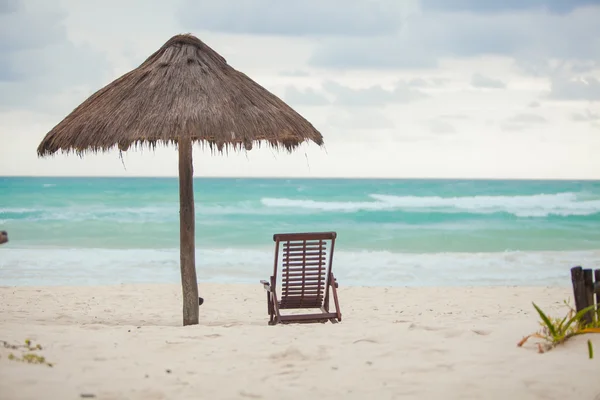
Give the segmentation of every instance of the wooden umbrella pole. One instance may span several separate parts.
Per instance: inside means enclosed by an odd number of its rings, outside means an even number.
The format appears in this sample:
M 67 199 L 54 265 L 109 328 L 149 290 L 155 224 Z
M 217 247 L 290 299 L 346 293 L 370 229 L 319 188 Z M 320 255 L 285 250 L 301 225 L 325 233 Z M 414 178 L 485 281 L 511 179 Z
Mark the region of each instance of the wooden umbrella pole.
M 193 187 L 193 176 L 192 145 L 191 138 L 178 139 L 179 163 L 179 184 L 180 206 L 180 262 L 182 286 L 183 298 L 183 326 L 190 325 L 199 324 L 199 302 L 197 278 L 195 264 L 195 213 Z

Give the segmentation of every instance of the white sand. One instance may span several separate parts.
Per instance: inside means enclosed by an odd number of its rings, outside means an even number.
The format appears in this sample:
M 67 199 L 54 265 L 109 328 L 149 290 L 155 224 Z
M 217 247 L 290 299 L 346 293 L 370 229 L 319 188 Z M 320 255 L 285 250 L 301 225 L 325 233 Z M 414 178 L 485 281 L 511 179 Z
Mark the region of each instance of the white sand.
M 339 292 L 344 320 L 340 323 L 268 326 L 264 291 L 260 285 L 200 285 L 201 294 L 207 301 L 201 308 L 201 325 L 181 327 L 180 287 L 176 285 L 134 285 L 107 287 L 74 287 L 0 288 L 0 339 L 19 344 L 27 337 L 45 347 L 40 353 L 56 365 L 52 368 L 8 360 L 8 353 L 18 351 L 0 348 L 0 398 L 4 400 L 21 399 L 78 399 L 82 393 L 95 394 L 97 399 L 297 399 L 303 398 L 386 399 L 406 398 L 423 399 L 600 399 L 600 335 L 575 338 L 548 353 L 538 354 L 534 342 L 521 349 L 516 346 L 521 337 L 538 329 L 537 319 L 531 300 L 557 315 L 565 315 L 562 301 L 572 295 L 567 288 L 346 288 L 341 281 Z M 597 355 L 594 360 L 588 360 L 586 342 L 589 337 L 594 342 Z

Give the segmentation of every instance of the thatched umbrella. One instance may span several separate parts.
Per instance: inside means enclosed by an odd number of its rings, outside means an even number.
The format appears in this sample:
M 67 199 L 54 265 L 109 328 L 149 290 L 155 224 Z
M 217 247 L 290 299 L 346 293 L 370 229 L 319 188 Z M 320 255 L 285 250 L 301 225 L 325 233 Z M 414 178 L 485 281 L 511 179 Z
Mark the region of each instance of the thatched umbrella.
M 189 35 L 175 35 L 139 66 L 93 94 L 48 133 L 38 147 L 38 156 L 50 155 L 58 151 L 78 153 L 107 151 L 116 146 L 122 151 L 135 147 L 149 146 L 153 148 L 158 144 L 177 144 L 179 155 L 180 234 L 180 256 L 183 298 L 183 325 L 197 324 L 199 315 L 198 290 L 195 265 L 195 220 L 193 187 L 192 142 L 202 142 L 221 152 L 229 147 L 251 149 L 254 142 L 266 141 L 269 145 L 291 151 L 301 143 L 310 140 L 322 146 L 323 137 L 310 123 L 277 97 L 242 73 L 229 66 L 224 58 L 196 37 Z

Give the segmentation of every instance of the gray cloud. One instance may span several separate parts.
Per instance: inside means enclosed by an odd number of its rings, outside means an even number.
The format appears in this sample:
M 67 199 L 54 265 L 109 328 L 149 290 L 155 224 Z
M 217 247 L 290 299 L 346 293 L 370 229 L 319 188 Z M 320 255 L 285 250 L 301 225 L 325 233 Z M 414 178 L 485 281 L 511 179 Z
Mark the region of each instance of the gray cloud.
M 449 57 L 469 57 L 483 55 L 496 55 L 511 56 L 526 63 L 531 60 L 564 59 L 583 61 L 599 60 L 600 36 L 600 6 L 587 9 L 577 9 L 567 15 L 559 15 L 526 11 L 514 13 L 484 14 L 462 13 L 424 13 L 406 20 L 400 32 L 371 38 L 357 37 L 332 37 L 321 40 L 310 61 L 312 65 L 324 67 L 389 68 L 435 68 L 440 58 Z
M 501 129 L 504 131 L 510 131 L 515 132 L 524 130 L 528 128 L 529 127 L 525 125 L 515 124 L 508 122 L 506 122 L 501 124 Z
M 328 125 L 335 128 L 339 128 L 350 131 L 360 130 L 368 130 L 370 135 L 372 131 L 394 129 L 395 125 L 394 122 L 379 110 L 364 110 L 359 113 L 349 112 L 338 112 L 330 116 L 327 121 Z M 362 133 L 361 136 L 365 136 Z
M 474 74 L 471 79 L 471 86 L 478 88 L 505 88 L 506 84 L 500 80 L 492 78 L 479 74 Z
M 535 114 L 527 113 L 522 113 L 514 116 L 508 119 L 501 124 L 501 129 L 505 131 L 521 131 L 529 128 L 533 126 L 547 123 L 547 120 L 543 117 Z
M 314 66 L 340 68 L 434 68 L 442 57 L 468 57 L 482 55 L 502 55 L 524 60 L 549 59 L 598 60 L 600 43 L 600 5 L 598 0 L 519 0 L 497 1 L 471 0 L 421 0 L 420 13 L 417 1 L 379 0 L 375 2 L 367 0 L 345 1 L 341 0 L 289 2 L 266 0 L 224 0 L 217 2 L 206 0 L 184 0 L 178 16 L 186 28 L 228 33 L 291 36 L 317 36 L 321 38 L 310 62 Z
M 571 66 L 571 70 L 572 72 L 577 74 L 588 73 L 592 71 L 600 69 L 600 60 L 584 60 L 586 61 L 581 61 Z
M 1 8 L 11 12 L 0 13 L 0 37 L 11 39 L 0 41 L 0 109 L 24 107 L 30 108 L 35 105 L 47 106 L 53 103 L 49 101 L 43 105 L 45 96 L 63 93 L 78 85 L 86 85 L 92 82 L 99 82 L 109 69 L 106 58 L 85 45 L 75 45 L 69 41 L 64 27 L 65 11 L 58 6 L 58 1 L 44 0 L 29 0 L 31 1 L 11 2 L 8 6 L 4 3 Z
M 2 53 L 32 49 L 39 49 L 49 45 L 55 44 L 63 40 L 66 35 L 65 29 L 62 23 L 67 14 L 59 7 L 55 7 L 54 1 L 31 0 L 27 2 L 14 0 L 6 2 L 6 0 L 0 0 L 6 3 L 0 6 L 0 39 L 0 52 Z
M 43 48 L 60 42 L 66 34 L 64 28 L 57 22 L 64 18 L 65 14 L 42 3 L 30 2 L 31 9 L 27 9 L 24 3 L 20 3 L 16 0 L 0 0 L 0 49 L 0 82 L 10 82 L 27 78 L 28 71 L 20 66 L 15 58 L 20 53 Z
M 290 103 L 292 105 L 302 105 L 317 106 L 324 105 L 330 103 L 328 99 L 322 94 L 311 88 L 308 88 L 302 91 L 293 86 L 287 86 L 284 97 L 286 102 Z
M 600 115 L 599 113 L 595 113 L 591 112 L 588 108 L 588 110 L 584 110 L 586 111 L 582 113 L 575 113 L 571 116 L 573 121 L 582 122 L 587 122 L 600 121 Z
M 561 77 L 553 77 L 551 81 L 551 90 L 548 97 L 553 99 L 562 100 L 600 101 L 600 80 L 592 76 L 588 76 L 574 80 Z
M 456 130 L 454 126 L 449 123 L 439 119 L 435 119 L 430 121 L 426 124 L 428 125 L 431 132 L 435 134 L 443 134 L 456 133 Z
M 440 78 L 436 78 L 426 79 L 428 80 L 421 78 L 414 78 L 407 82 L 408 86 L 418 88 L 436 87 L 441 86 L 448 82 L 449 80 L 450 79 Z
M 568 13 L 579 7 L 598 4 L 598 0 L 509 0 L 495 1 L 473 0 L 421 0 L 421 4 L 424 9 L 460 12 L 493 13 L 520 10 L 527 10 L 534 9 L 547 10 L 557 13 Z
M 339 37 L 323 39 L 319 44 L 309 60 L 309 64 L 316 67 L 347 68 L 387 69 L 404 68 L 409 69 L 432 68 L 437 67 L 437 60 L 436 51 L 427 50 L 427 45 L 414 43 L 417 38 L 411 38 L 404 34 L 392 36 L 383 36 L 371 38 L 349 38 Z
M 306 71 L 300 70 L 291 70 L 287 71 L 282 71 L 278 74 L 281 76 L 292 77 L 306 77 L 310 76 L 310 73 Z
M 408 83 L 409 86 L 419 88 L 426 87 L 430 86 L 430 83 L 425 80 L 421 78 L 414 78 L 416 79 L 411 79 Z
M 453 120 L 466 120 L 470 118 L 466 115 L 462 114 L 443 114 L 445 115 L 440 115 L 440 117 L 438 118 Z
M 522 73 L 536 77 L 569 77 L 581 75 L 587 75 L 595 73 L 600 69 L 600 53 L 594 57 L 598 60 L 570 59 L 563 58 L 559 60 L 555 58 L 546 58 L 539 56 L 526 58 L 515 59 L 515 65 Z
M 18 0 L 0 0 L 0 14 L 9 13 L 17 11 L 19 4 L 18 5 Z
M 255 0 L 241 2 L 237 0 L 184 0 L 179 11 L 179 17 L 185 26 L 194 29 L 233 33 L 267 35 L 308 35 L 312 36 L 327 35 L 369 36 L 374 35 L 389 34 L 397 31 L 404 11 L 407 7 L 406 3 L 392 0 L 385 0 L 374 3 L 368 0 L 330 0 L 326 1 L 316 0 L 291 1 Z
M 509 119 L 508 122 L 512 123 L 533 124 L 538 124 L 545 123 L 548 121 L 543 117 L 535 114 L 521 113 Z
M 529 105 L 530 108 L 537 108 L 541 106 L 541 103 L 538 101 L 532 101 Z
M 348 87 L 332 81 L 327 81 L 323 83 L 323 88 L 329 93 L 335 96 L 335 103 L 340 105 L 349 106 L 382 106 L 393 103 L 406 103 L 424 98 L 425 94 L 412 88 L 407 84 L 403 82 L 398 82 L 392 90 L 386 90 L 381 86 L 377 85 L 366 88 L 362 88 L 356 89 Z

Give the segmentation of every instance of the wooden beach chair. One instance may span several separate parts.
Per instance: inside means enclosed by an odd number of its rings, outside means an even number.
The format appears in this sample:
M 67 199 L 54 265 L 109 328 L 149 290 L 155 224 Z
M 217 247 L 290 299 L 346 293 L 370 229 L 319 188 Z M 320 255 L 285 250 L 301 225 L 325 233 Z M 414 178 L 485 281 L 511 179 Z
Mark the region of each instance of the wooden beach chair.
M 336 232 L 318 232 L 314 233 L 296 233 L 276 234 L 272 237 L 275 242 L 274 271 L 269 281 L 260 280 L 267 292 L 267 302 L 270 326 L 279 323 L 287 323 L 341 321 L 341 313 L 337 293 L 338 284 L 332 272 L 332 263 L 336 236 Z M 298 314 L 281 315 L 281 311 L 291 309 L 317 309 L 321 312 Z M 329 309 L 330 294 L 330 288 L 336 311 L 331 313 Z M 281 290 L 277 290 L 277 282 L 281 282 Z M 278 268 L 281 262 L 281 273 L 278 277 Z

